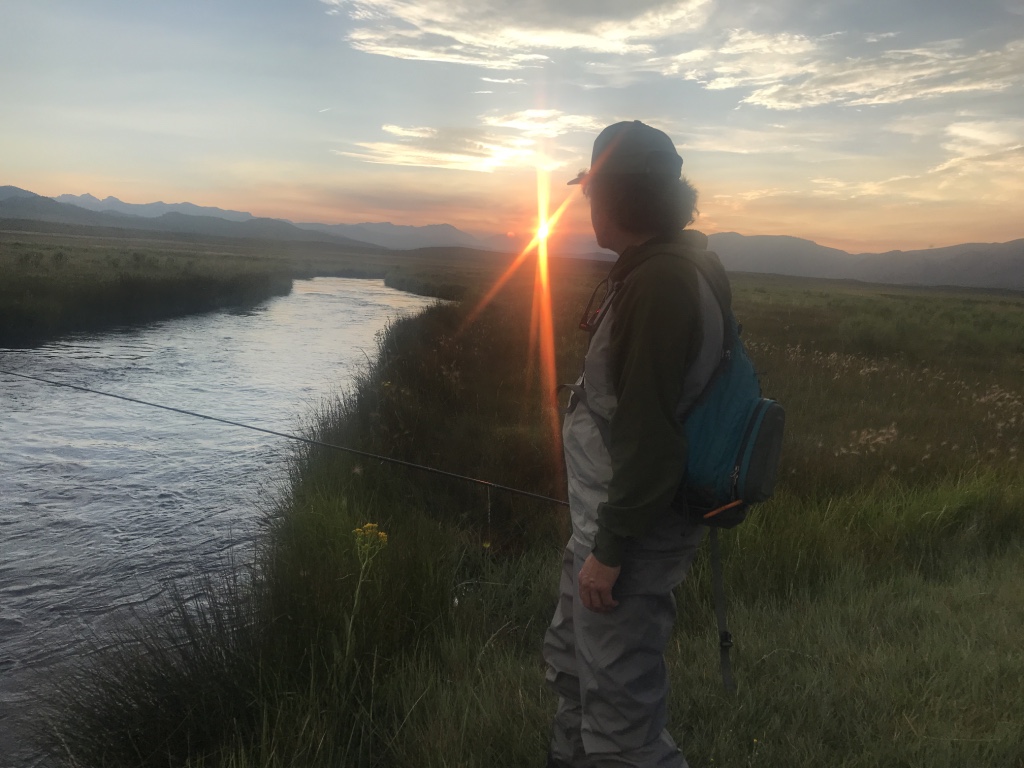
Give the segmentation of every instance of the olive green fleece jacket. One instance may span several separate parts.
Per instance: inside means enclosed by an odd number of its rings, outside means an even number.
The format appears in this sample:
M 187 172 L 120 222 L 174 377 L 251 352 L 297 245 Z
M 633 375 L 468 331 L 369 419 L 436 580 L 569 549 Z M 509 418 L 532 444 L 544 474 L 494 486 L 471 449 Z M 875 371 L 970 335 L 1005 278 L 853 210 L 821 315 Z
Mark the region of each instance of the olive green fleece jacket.
M 687 459 L 687 441 L 679 417 L 687 374 L 701 349 L 703 334 L 697 272 L 691 259 L 708 259 L 715 266 L 711 271 L 728 296 L 728 282 L 716 256 L 706 251 L 707 237 L 689 229 L 671 241 L 655 240 L 624 251 L 609 274 L 610 285 L 616 286 L 611 302 L 608 366 L 616 401 L 606 432 L 611 471 L 607 500 L 598 506 L 593 555 L 606 566 L 621 565 L 624 540 L 646 534 L 654 520 L 670 506 L 684 476 Z

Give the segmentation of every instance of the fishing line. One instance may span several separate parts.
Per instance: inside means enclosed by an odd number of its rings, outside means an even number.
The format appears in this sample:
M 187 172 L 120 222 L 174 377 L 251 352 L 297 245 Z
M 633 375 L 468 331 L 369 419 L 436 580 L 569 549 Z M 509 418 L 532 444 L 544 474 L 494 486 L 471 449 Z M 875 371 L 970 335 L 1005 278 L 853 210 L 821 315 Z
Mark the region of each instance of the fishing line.
M 311 445 L 340 451 L 366 458 L 397 465 L 486 487 L 488 495 L 488 512 L 490 512 L 490 490 L 494 489 L 521 496 L 564 506 L 569 506 L 567 501 L 495 483 L 466 476 L 411 462 L 322 441 L 260 427 L 189 410 L 160 404 L 135 398 L 35 376 L 0 369 L 0 374 L 6 375 L 120 400 L 266 434 Z

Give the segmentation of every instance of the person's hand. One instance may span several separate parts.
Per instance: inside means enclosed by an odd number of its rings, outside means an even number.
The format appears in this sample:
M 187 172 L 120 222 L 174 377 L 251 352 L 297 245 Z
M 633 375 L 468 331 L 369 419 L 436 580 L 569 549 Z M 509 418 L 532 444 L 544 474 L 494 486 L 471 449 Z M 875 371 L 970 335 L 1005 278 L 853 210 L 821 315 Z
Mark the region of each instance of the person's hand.
M 618 601 L 614 600 L 612 596 L 612 589 L 621 571 L 621 567 L 612 567 L 603 564 L 591 553 L 586 559 L 578 576 L 579 593 L 584 606 L 589 610 L 602 613 L 610 611 L 618 605 Z

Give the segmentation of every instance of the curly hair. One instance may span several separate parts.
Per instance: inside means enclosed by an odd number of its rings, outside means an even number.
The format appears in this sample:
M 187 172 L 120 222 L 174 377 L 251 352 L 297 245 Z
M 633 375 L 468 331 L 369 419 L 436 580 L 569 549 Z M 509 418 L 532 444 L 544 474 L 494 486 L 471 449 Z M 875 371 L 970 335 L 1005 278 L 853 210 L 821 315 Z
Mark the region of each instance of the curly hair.
M 675 178 L 665 176 L 632 174 L 597 174 L 584 186 L 584 192 L 591 201 L 592 206 L 597 206 L 610 217 L 622 229 L 631 233 L 671 236 L 693 222 L 696 214 L 697 191 L 685 177 Z

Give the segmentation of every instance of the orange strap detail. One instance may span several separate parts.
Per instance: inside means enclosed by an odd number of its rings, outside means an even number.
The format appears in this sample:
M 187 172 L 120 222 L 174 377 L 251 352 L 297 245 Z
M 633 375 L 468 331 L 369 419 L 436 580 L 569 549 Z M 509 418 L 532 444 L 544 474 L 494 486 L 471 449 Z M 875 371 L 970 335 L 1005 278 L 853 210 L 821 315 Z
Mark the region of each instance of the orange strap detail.
M 721 513 L 744 503 L 742 499 L 736 500 L 728 504 L 713 510 L 703 515 L 703 519 L 708 519 Z

